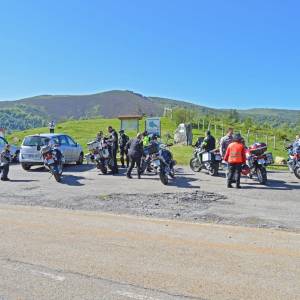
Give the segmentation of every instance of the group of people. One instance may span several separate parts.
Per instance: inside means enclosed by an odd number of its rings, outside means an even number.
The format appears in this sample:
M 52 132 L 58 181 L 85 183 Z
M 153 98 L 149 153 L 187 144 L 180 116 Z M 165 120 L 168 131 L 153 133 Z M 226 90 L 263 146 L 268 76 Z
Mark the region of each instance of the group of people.
M 136 166 L 137 170 L 138 178 L 141 179 L 141 162 L 142 158 L 145 154 L 145 149 L 151 144 L 157 142 L 157 136 L 154 135 L 150 136 L 146 130 L 142 133 L 138 133 L 136 137 L 131 140 L 124 130 L 120 130 L 118 135 L 116 130 L 111 126 L 109 126 L 108 131 L 109 135 L 108 140 L 110 146 L 109 148 L 110 154 L 114 162 L 114 167 L 111 174 L 118 174 L 119 170 L 118 168 L 117 155 L 119 151 L 120 155 L 121 168 L 127 168 L 127 178 L 131 179 L 132 170 Z M 104 136 L 101 130 L 97 135 L 97 140 L 101 140 Z

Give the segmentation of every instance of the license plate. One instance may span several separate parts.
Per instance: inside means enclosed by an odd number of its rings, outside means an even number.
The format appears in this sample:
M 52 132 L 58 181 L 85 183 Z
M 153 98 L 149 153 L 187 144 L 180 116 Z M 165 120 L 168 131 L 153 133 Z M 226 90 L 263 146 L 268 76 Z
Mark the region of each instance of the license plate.
M 259 162 L 257 163 L 262 165 L 266 163 L 267 162 L 263 159 L 259 159 L 258 161 Z

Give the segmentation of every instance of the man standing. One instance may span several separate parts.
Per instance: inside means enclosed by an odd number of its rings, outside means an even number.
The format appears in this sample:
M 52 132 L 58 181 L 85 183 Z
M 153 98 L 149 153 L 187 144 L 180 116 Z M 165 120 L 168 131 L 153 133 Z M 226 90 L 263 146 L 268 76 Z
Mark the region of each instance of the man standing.
M 120 130 L 119 132 L 120 136 L 119 140 L 120 152 L 120 159 L 122 166 L 122 168 L 125 168 L 125 161 L 126 159 L 126 163 L 127 169 L 129 166 L 129 161 L 128 152 L 126 148 L 126 144 L 128 143 L 129 139 L 129 137 L 125 134 L 124 130 Z
M 128 149 L 128 153 L 130 160 L 130 166 L 127 172 L 127 178 L 131 179 L 132 178 L 131 173 L 136 163 L 138 178 L 140 179 L 141 172 L 140 170 L 141 160 L 143 153 L 143 140 L 142 142 L 143 135 L 139 133 L 135 139 L 131 139 L 127 144 L 126 147 Z
M 233 140 L 233 128 L 228 128 L 227 134 L 223 137 L 221 138 L 220 143 L 220 152 L 222 157 L 224 157 L 228 146 L 229 146 L 230 142 L 231 144 Z
M 118 146 L 118 135 L 116 131 L 114 130 L 112 126 L 109 126 L 108 129 L 109 135 L 110 133 L 109 141 L 111 145 L 111 152 L 112 158 L 114 162 L 114 166 L 112 172 L 113 174 L 117 174 L 118 172 L 117 158 Z
M 232 183 L 235 176 L 236 182 L 236 188 L 241 188 L 240 184 L 240 180 L 242 167 L 246 162 L 246 158 L 245 147 L 242 142 L 242 138 L 240 134 L 236 134 L 233 138 L 233 142 L 229 145 L 226 151 L 224 159 L 228 164 L 228 169 L 229 171 L 227 179 L 227 186 L 228 188 L 232 188 Z
M 10 145 L 7 144 L 1 153 L 0 158 L 0 171 L 2 171 L 1 181 L 9 181 L 8 175 L 9 171 L 9 165 L 11 160 Z

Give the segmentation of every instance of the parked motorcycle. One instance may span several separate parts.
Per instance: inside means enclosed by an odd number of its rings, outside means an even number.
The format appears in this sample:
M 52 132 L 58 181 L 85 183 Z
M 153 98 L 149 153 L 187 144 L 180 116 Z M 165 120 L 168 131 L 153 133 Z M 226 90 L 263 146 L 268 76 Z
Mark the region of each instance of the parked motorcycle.
M 249 178 L 253 178 L 253 176 L 257 178 L 260 184 L 266 184 L 267 180 L 267 171 L 266 167 L 274 163 L 272 153 L 266 153 L 267 149 L 267 145 L 264 143 L 255 143 L 249 147 L 246 151 L 246 156 L 247 160 L 246 165 L 243 166 L 242 170 L 242 174 L 246 176 L 249 176 Z
M 300 179 L 300 147 L 294 148 L 293 145 L 288 145 L 290 146 L 286 147 L 286 150 L 288 150 L 289 157 L 287 163 L 289 169 L 291 173 L 294 173 L 297 178 Z
M 199 172 L 203 169 L 205 169 L 208 171 L 209 175 L 214 176 L 218 175 L 219 168 L 222 161 L 222 158 L 219 150 L 217 149 L 207 152 L 206 152 L 200 147 L 196 147 L 194 151 L 192 159 L 190 161 L 190 168 L 195 172 Z
M 108 170 L 108 169 L 113 170 L 114 166 L 114 161 L 110 155 L 109 146 L 107 139 L 104 138 L 99 141 L 96 140 L 88 143 L 87 145 L 90 153 L 86 156 L 87 161 L 91 161 L 96 164 L 96 166 L 103 174 L 107 174 Z
M 41 149 L 41 153 L 43 158 L 44 164 L 45 167 L 48 168 L 52 176 L 54 176 L 55 180 L 58 182 L 62 181 L 61 180 L 63 169 L 64 160 L 61 151 L 53 147 L 49 146 L 43 146 Z
M 174 179 L 175 175 L 175 168 L 176 162 L 173 158 L 173 156 L 171 152 L 166 145 L 160 145 L 160 149 L 157 155 L 152 160 L 151 165 L 156 169 L 159 174 L 160 179 L 163 184 L 167 185 L 169 181 L 169 176 Z

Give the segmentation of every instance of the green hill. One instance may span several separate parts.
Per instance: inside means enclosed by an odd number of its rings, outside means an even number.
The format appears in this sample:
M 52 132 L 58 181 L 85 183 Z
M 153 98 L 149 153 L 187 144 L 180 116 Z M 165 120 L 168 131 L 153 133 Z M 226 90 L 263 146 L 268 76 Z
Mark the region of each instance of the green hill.
M 255 122 L 259 124 L 267 124 L 273 127 L 279 127 L 285 124 L 290 127 L 300 126 L 300 110 L 262 109 L 239 110 L 217 109 L 207 107 L 185 101 L 156 97 L 147 97 L 131 91 L 126 91 L 114 90 L 90 95 L 44 95 L 13 101 L 0 101 L 0 127 L 4 127 L 10 130 L 23 130 L 27 128 L 38 127 L 45 125 L 51 120 L 55 120 L 61 122 L 65 120 L 74 120 L 87 119 L 96 117 L 115 118 L 120 115 L 137 114 L 151 116 L 162 116 L 165 107 L 174 109 L 183 108 L 191 110 L 196 114 L 198 119 L 202 119 L 208 116 L 215 117 L 220 119 L 235 114 L 237 120 L 243 121 L 250 118 Z

